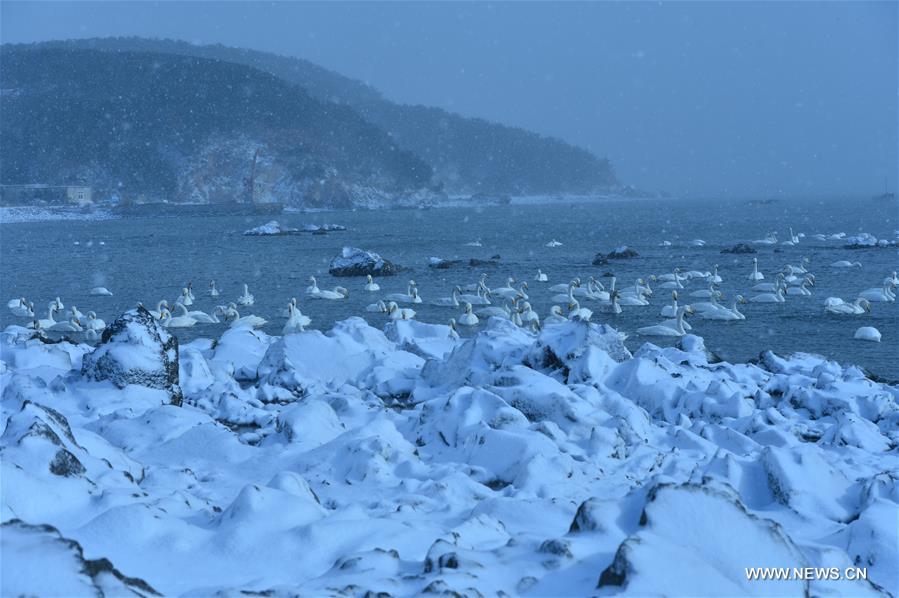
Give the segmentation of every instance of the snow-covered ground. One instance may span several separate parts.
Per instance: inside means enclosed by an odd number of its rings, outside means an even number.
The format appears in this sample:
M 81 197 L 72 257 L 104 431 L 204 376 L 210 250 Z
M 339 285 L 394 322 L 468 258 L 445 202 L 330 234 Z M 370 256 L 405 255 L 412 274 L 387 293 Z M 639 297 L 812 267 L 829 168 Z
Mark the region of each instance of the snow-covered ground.
M 6 224 L 11 223 L 52 221 L 65 220 L 108 220 L 116 217 L 110 210 L 98 208 L 87 211 L 80 208 L 52 207 L 24 206 L 22 207 L 0 207 L 0 223 Z
M 2 594 L 79 595 L 94 592 L 207 596 L 224 590 L 322 595 L 411 594 L 582 596 L 600 594 L 722 596 L 874 595 L 899 592 L 897 532 L 899 517 L 899 388 L 869 380 L 860 369 L 801 354 L 786 359 L 767 352 L 754 364 L 716 363 L 697 336 L 684 337 L 678 349 L 645 345 L 631 356 L 611 327 L 570 320 L 533 334 L 498 319 L 471 339 L 452 340 L 449 327 L 397 320 L 381 331 L 354 317 L 337 323 L 327 334 L 315 330 L 276 338 L 248 328 L 232 328 L 216 341 L 202 339 L 181 346 L 175 369 L 171 338 L 146 317 L 132 313 L 97 351 L 85 344 L 47 343 L 23 328 L 10 327 L 2 334 Z M 747 567 L 866 569 L 868 579 L 747 581 Z

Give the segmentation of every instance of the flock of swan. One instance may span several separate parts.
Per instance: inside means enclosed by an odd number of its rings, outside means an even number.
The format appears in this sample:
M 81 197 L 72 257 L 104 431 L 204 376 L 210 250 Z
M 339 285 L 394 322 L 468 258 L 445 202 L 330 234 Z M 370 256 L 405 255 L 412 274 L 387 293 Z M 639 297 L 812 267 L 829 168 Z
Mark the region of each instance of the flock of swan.
M 716 321 L 746 320 L 739 306 L 746 303 L 774 304 L 787 302 L 788 298 L 811 297 L 816 278 L 808 269 L 810 260 L 804 258 L 796 265 L 789 264 L 768 277 L 760 270 L 757 257 L 752 259 L 752 270 L 746 274 L 745 295 L 737 294 L 728 304 L 719 288 L 723 280 L 716 265 L 711 271 L 685 271 L 675 268 L 669 273 L 638 278 L 632 283 L 619 287 L 616 277 L 610 277 L 606 284 L 592 276 L 584 280 L 576 277 L 566 283 L 549 284 L 549 276 L 539 268 L 532 281 L 518 281 L 512 277 L 507 278 L 503 286 L 489 287 L 486 273 L 470 284 L 453 287 L 448 296 L 425 300 L 414 280 L 409 281 L 405 291 L 380 296 L 381 286 L 369 275 L 360 289 L 375 300 L 364 308 L 368 313 L 379 313 L 393 320 L 408 320 L 416 317 L 415 306 L 422 304 L 455 310 L 455 315 L 449 321 L 451 336 L 458 336 L 457 327 L 472 327 L 489 317 L 507 318 L 519 326 L 534 329 L 571 319 L 589 321 L 595 313 L 615 315 L 626 309 L 648 307 L 655 288 L 670 292 L 671 301 L 658 312 L 663 319 L 655 324 L 638 328 L 635 333 L 643 336 L 682 337 L 691 329 L 687 316 Z M 217 305 L 208 313 L 195 308 L 196 297 L 190 282 L 174 301 L 160 300 L 150 312 L 165 328 L 189 328 L 197 325 L 222 323 L 232 326 L 263 327 L 269 320 L 254 314 L 241 315 L 256 303 L 246 283 L 243 292 L 232 301 Z M 31 320 L 29 327 L 59 333 L 83 333 L 88 340 L 96 340 L 107 325 L 94 311 L 83 312 L 73 305 L 67 310 L 58 296 L 48 304 L 46 318 L 37 318 L 33 302 L 21 297 L 8 301 L 8 308 L 14 316 Z M 824 312 L 844 316 L 861 315 L 870 311 L 872 302 L 896 302 L 897 272 L 892 272 L 880 285 L 863 290 L 851 301 L 829 296 L 824 302 Z M 313 321 L 302 313 L 299 300 L 291 298 L 279 316 L 286 319 L 282 329 L 283 334 L 304 331 Z M 307 300 L 342 301 L 351 294 L 346 287 L 320 288 L 315 277 L 310 277 L 304 295 Z M 553 304 L 544 318 L 533 308 L 530 299 L 535 290 L 550 297 Z M 855 339 L 879 341 L 881 334 L 874 327 L 863 327 L 856 330 Z M 831 269 L 858 268 L 861 263 L 842 260 L 830 264 Z M 213 279 L 208 285 L 207 296 L 218 301 L 222 294 Z M 89 295 L 100 297 L 113 295 L 106 287 L 94 287 Z

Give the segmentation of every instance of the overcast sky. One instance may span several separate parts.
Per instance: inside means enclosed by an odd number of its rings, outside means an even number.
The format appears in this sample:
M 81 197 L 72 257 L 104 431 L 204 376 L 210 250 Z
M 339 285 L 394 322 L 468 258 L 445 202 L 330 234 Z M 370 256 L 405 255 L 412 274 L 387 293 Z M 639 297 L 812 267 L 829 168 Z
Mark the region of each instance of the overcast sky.
M 395 101 L 432 105 L 557 136 L 612 159 L 623 181 L 640 187 L 696 195 L 741 195 L 871 193 L 882 188 L 884 175 L 895 191 L 897 162 L 897 2 L 836 2 L 558 3 L 364 3 L 4 2 L 0 2 L 0 33 L 4 42 L 124 35 L 176 38 L 198 43 L 222 43 L 301 57 L 368 83 Z

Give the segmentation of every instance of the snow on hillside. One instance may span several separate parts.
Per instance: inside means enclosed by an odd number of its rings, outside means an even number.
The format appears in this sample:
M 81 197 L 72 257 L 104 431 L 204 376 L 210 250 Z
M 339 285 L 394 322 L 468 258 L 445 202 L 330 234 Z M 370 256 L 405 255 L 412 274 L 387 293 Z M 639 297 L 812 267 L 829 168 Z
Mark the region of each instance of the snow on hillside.
M 728 595 L 877 594 L 899 592 L 896 520 L 899 513 L 899 388 L 870 380 L 860 369 L 801 354 L 786 358 L 766 352 L 755 365 L 714 362 L 699 337 L 686 337 L 678 349 L 645 345 L 631 356 L 612 328 L 572 320 L 532 334 L 499 319 L 471 339 L 453 340 L 448 327 L 401 320 L 380 331 L 356 317 L 337 323 L 329 333 L 310 331 L 280 338 L 237 327 L 215 342 L 199 339 L 177 349 L 178 375 L 169 367 L 174 351 L 144 315 L 133 315 L 103 346 L 104 370 L 88 345 L 46 342 L 24 328 L 10 327 L 2 335 L 2 593 L 58 595 L 91 591 L 207 595 L 221 590 L 325 595 L 387 592 L 393 595 L 454 592 L 461 595 Z M 868 581 L 747 581 L 746 567 L 867 567 Z M 140 345 L 141 359 L 130 359 L 129 347 Z

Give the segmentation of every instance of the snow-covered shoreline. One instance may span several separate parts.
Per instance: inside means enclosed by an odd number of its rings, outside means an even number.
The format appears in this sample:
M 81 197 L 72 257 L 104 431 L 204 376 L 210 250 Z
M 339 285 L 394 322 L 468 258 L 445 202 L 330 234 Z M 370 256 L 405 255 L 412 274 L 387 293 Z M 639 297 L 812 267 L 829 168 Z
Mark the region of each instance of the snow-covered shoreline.
M 633 356 L 610 327 L 572 320 L 532 334 L 498 318 L 471 339 L 453 339 L 447 326 L 395 320 L 380 330 L 351 317 L 324 333 L 315 330 L 276 338 L 245 327 L 232 328 L 214 341 L 202 338 L 180 346 L 175 377 L 168 334 L 132 319 L 96 351 L 84 344 L 48 343 L 14 326 L 0 336 L 3 419 L 2 497 L 4 593 L 54 594 L 91 591 L 207 595 L 223 590 L 305 594 L 434 593 L 578 596 L 594 594 L 670 595 L 825 594 L 874 595 L 899 592 L 895 520 L 899 511 L 899 388 L 869 380 L 861 370 L 802 353 L 786 358 L 765 352 L 755 364 L 732 364 L 711 359 L 699 337 L 686 336 L 676 349 L 644 344 Z M 747 581 L 745 567 L 867 567 L 868 581 Z M 118 574 L 83 562 L 107 557 Z M 122 376 L 122 366 L 144 374 Z
M 97 208 L 86 211 L 80 208 L 58 207 L 24 206 L 20 207 L 0 207 L 0 224 L 9 224 L 33 222 L 66 221 L 95 221 L 115 219 L 116 215 L 107 209 Z

